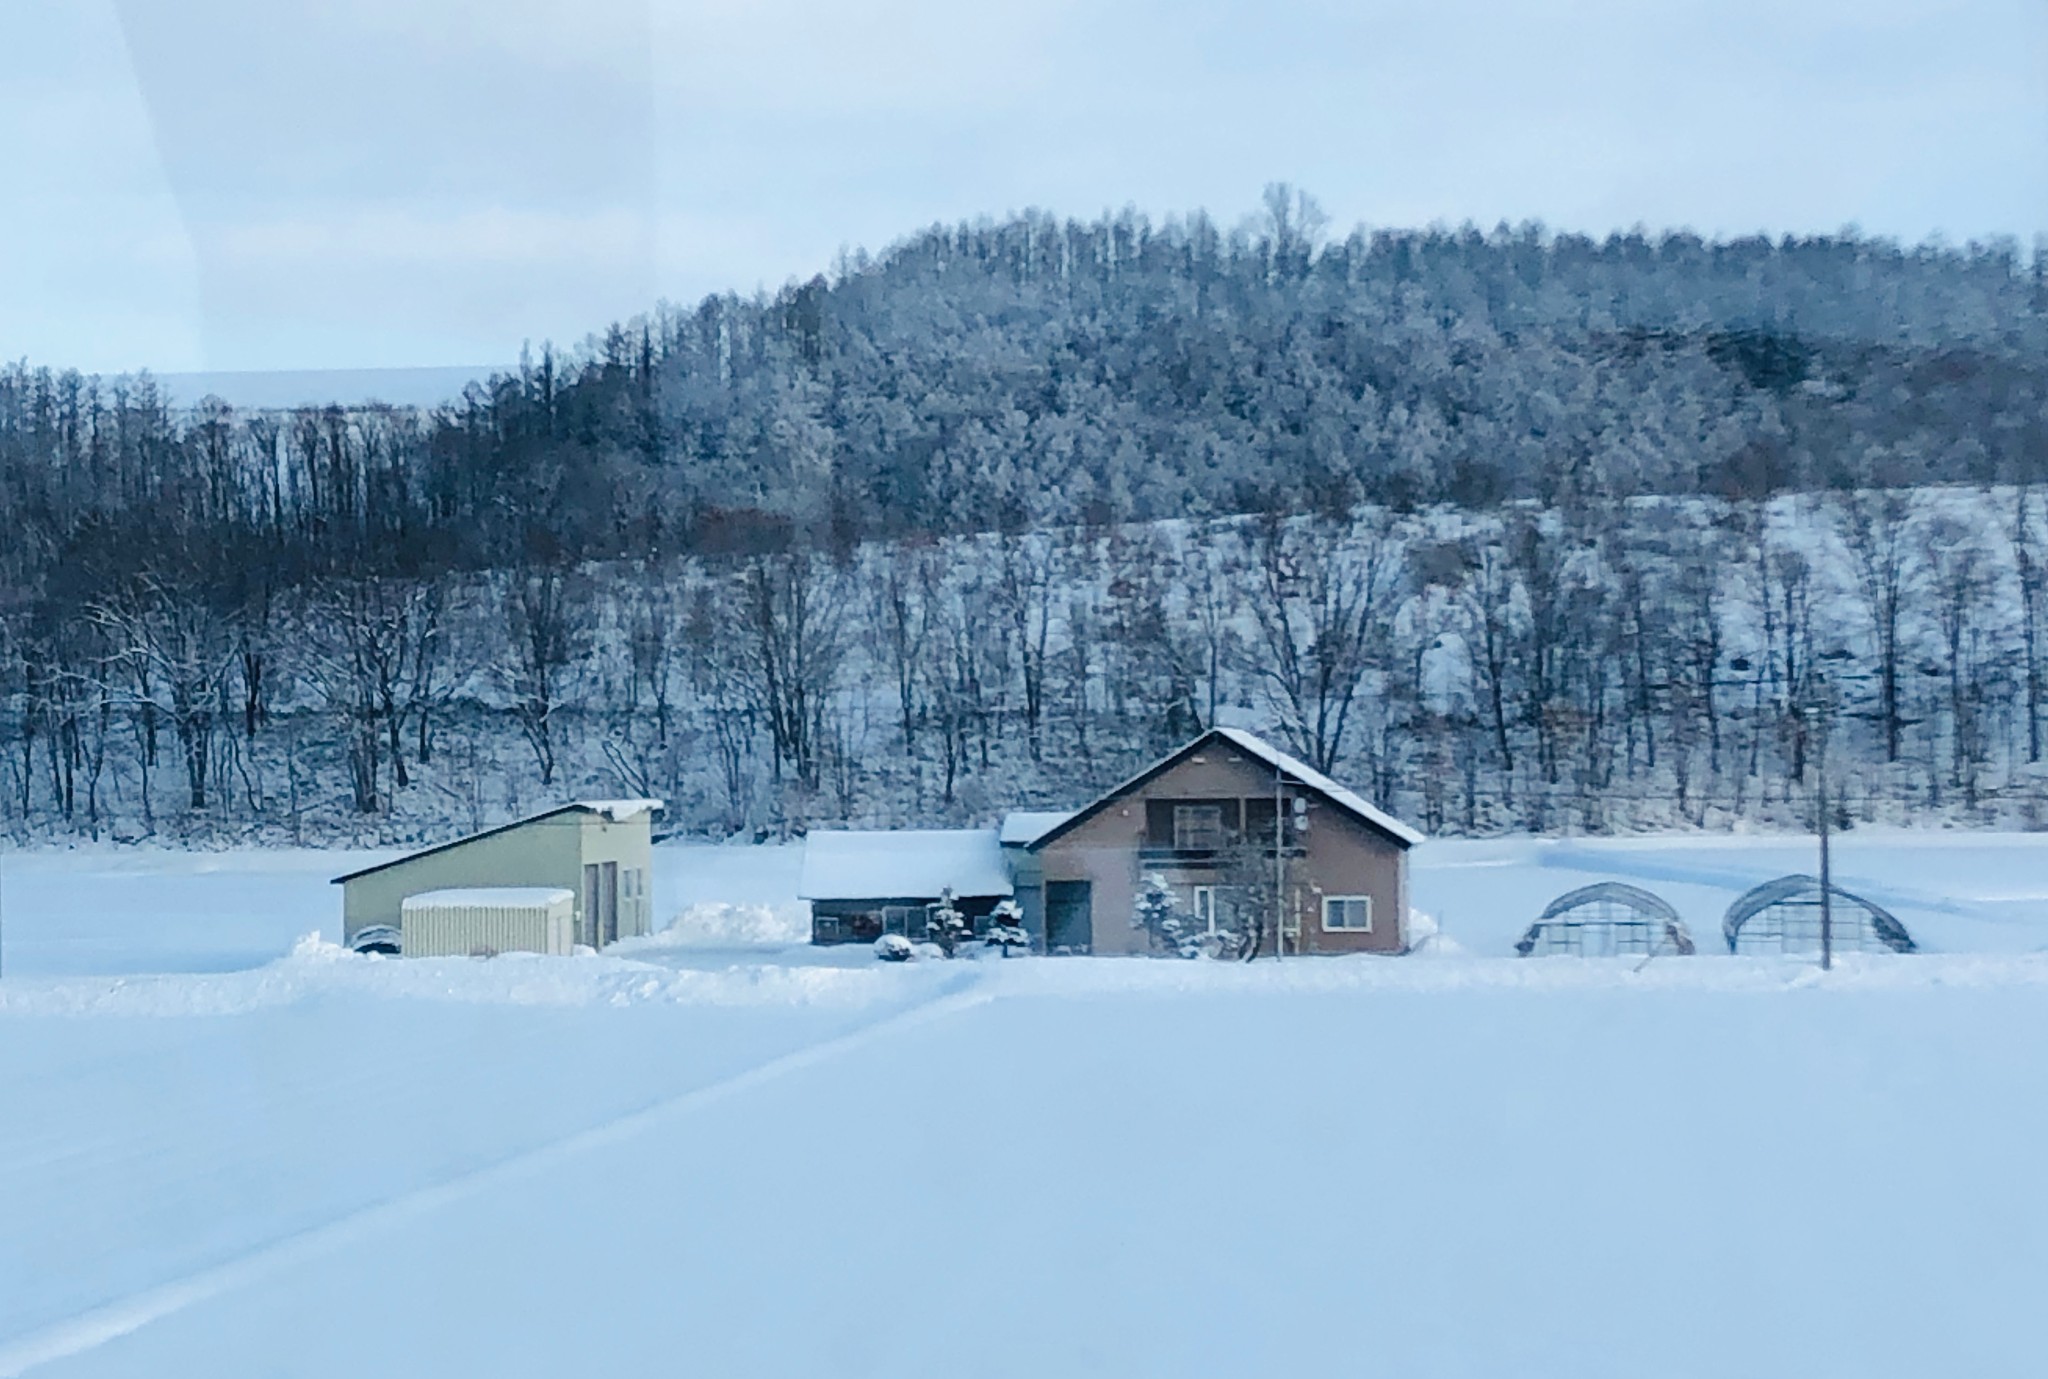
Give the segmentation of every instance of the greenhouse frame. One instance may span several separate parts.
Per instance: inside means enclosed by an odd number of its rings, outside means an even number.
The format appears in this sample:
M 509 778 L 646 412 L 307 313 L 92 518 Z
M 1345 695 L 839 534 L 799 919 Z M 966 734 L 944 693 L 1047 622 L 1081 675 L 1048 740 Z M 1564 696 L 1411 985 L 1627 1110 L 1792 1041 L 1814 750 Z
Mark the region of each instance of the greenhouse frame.
M 1821 948 L 1821 883 L 1814 875 L 1787 875 L 1755 887 L 1737 899 L 1724 916 L 1722 933 L 1732 954 L 1818 954 Z M 1831 884 L 1831 947 L 1838 952 L 1915 952 L 1916 944 L 1902 924 L 1881 906 Z
M 1615 956 L 1692 955 L 1695 951 L 1694 941 L 1675 909 L 1658 895 L 1624 882 L 1604 881 L 1577 889 L 1555 899 L 1515 945 L 1521 956 Z

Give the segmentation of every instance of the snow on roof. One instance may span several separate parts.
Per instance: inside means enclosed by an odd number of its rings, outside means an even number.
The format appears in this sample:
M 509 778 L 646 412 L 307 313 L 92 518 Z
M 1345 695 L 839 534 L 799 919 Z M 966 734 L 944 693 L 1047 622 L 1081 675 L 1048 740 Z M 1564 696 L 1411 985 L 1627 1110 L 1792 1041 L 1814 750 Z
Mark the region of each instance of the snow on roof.
M 577 808 L 605 815 L 614 822 L 624 822 L 642 814 L 660 810 L 665 807 L 665 801 L 657 798 L 628 798 L 604 800 L 581 800 L 574 802 Z
M 1345 807 L 1370 824 L 1375 824 L 1408 844 L 1423 842 L 1423 835 L 1385 811 L 1366 802 L 1366 797 L 1342 787 L 1307 762 L 1293 758 L 1257 734 L 1248 734 L 1243 727 L 1218 727 L 1217 736 L 1230 740 L 1245 751 L 1329 798 L 1329 803 Z
M 401 910 L 443 906 L 491 906 L 513 908 L 547 906 L 574 899 L 574 892 L 564 888 L 536 887 L 474 887 L 470 888 L 449 888 L 419 893 L 403 898 Z
M 813 831 L 807 836 L 798 896 L 806 900 L 865 900 L 935 898 L 948 889 L 960 899 L 1012 895 L 1012 886 L 996 829 L 973 830 Z
M 1359 795 L 1251 733 L 1241 729 L 1225 727 L 1213 730 L 1243 750 L 1325 796 L 1334 803 L 1411 845 L 1425 842 L 1425 835 L 1372 805 Z
M 1028 845 L 1047 832 L 1072 818 L 1074 811 L 1043 811 L 1022 810 L 1010 812 L 1004 816 L 1000 828 L 1000 842 L 1004 845 Z

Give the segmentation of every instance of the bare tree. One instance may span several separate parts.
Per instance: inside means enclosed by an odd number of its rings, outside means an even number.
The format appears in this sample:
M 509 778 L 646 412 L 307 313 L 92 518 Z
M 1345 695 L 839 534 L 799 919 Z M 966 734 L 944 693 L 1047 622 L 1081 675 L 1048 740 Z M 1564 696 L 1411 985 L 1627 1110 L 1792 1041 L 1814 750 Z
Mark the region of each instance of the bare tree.
M 1058 556 L 1047 537 L 1031 535 L 1005 536 L 1002 543 L 996 594 L 1017 653 L 1028 745 L 1033 760 L 1042 759 L 1051 634 L 1057 615 Z
M 730 628 L 732 612 L 730 590 L 709 583 L 696 585 L 689 593 L 684 632 L 690 678 L 708 728 L 723 796 L 723 823 L 728 834 L 748 825 L 753 812 L 755 722 L 741 670 L 742 654 Z
M 809 549 L 797 548 L 748 558 L 724 582 L 740 651 L 738 667 L 754 708 L 769 728 L 773 767 L 779 780 L 786 769 L 804 791 L 815 791 L 820 783 L 820 727 L 826 702 L 838 682 L 850 631 L 844 578 L 827 561 Z
M 394 791 L 412 784 L 405 757 L 408 724 L 416 724 L 419 756 L 423 762 L 429 754 L 428 714 L 443 692 L 441 673 L 445 635 L 442 591 L 437 582 L 371 577 L 326 582 L 314 593 L 305 638 L 308 665 L 337 721 L 343 725 L 354 805 L 359 813 L 374 813 L 383 807 L 381 786 L 384 764 L 388 762 Z
M 506 606 L 509 633 L 503 677 L 509 691 L 514 717 L 534 754 L 544 788 L 553 784 L 560 742 L 558 720 L 570 693 L 573 669 L 584 655 L 589 636 L 587 597 L 579 578 L 549 562 L 512 573 Z
M 1270 516 L 1247 531 L 1249 565 L 1257 594 L 1250 600 L 1254 632 L 1248 667 L 1280 722 L 1282 735 L 1317 771 L 1332 771 L 1344 752 L 1355 706 L 1368 671 L 1377 666 L 1380 624 L 1392 573 L 1389 545 L 1377 530 L 1364 524 L 1351 533 L 1327 517 L 1289 521 Z
M 936 557 L 931 548 L 921 546 L 896 546 L 878 556 L 879 568 L 871 595 L 872 617 L 893 678 L 899 725 L 905 750 L 914 754 L 918 708 L 918 687 L 926 673 L 925 654 L 934 616 L 928 592 L 936 582 Z
M 677 581 L 671 573 L 658 567 L 639 570 L 628 592 L 626 637 L 630 677 L 627 699 L 630 713 L 637 713 L 642 701 L 652 701 L 657 742 L 665 746 L 669 739 L 673 692 L 673 640 L 681 615 Z
M 156 575 L 144 575 L 120 595 L 95 605 L 91 614 L 117 649 L 112 659 L 134 667 L 133 683 L 145 692 L 144 710 L 160 710 L 171 722 L 184 763 L 189 807 L 197 812 L 208 808 L 215 735 L 237 657 L 233 620 L 203 593 Z M 159 706 L 155 692 L 159 686 L 164 702 Z
M 1463 636 L 1500 767 L 1504 802 L 1512 806 L 1515 762 L 1508 721 L 1508 677 L 1515 658 L 1518 616 L 1513 569 L 1503 542 L 1483 540 L 1473 543 L 1466 552 L 1467 573 L 1461 587 L 1466 619 Z
M 1951 756 L 1951 783 L 1964 793 L 1967 806 L 1974 809 L 1978 802 L 1977 770 L 1983 755 L 1982 731 L 1977 709 L 1981 699 L 1977 647 L 1982 606 L 1990 591 L 1985 572 L 1989 554 L 1967 526 L 1944 517 L 1929 523 L 1925 532 L 1925 550 L 1933 587 L 1936 622 L 1942 639 L 1947 690 Z
M 1848 499 L 1844 535 L 1858 575 L 1858 587 L 1872 627 L 1887 763 L 1899 760 L 1902 719 L 1900 693 L 1902 623 L 1906 605 L 1912 553 L 1907 510 L 1902 496 L 1892 489 L 1860 492 Z
M 2041 528 L 2033 515 L 2034 486 L 2024 482 L 2017 487 L 2008 532 L 2015 559 L 2015 572 L 2021 598 L 2020 628 L 2028 761 L 2037 764 L 2041 759 L 2041 704 L 2043 693 L 2042 620 L 2048 609 L 2048 597 L 2044 597 L 2044 569 Z
M 1238 657 L 1240 642 L 1236 624 L 1242 608 L 1237 581 L 1243 572 L 1232 564 L 1230 550 L 1191 538 L 1180 557 L 1180 576 L 1185 598 L 1185 617 L 1192 623 L 1199 662 L 1197 673 L 1203 696 L 1202 727 L 1216 725 L 1225 669 Z

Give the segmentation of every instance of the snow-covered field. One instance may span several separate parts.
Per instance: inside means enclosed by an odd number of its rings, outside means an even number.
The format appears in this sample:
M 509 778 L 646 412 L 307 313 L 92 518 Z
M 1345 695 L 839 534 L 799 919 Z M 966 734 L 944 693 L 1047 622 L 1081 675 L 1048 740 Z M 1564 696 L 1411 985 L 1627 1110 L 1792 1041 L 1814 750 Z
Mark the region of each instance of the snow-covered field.
M 1848 960 L 1840 970 L 1718 954 L 1720 911 L 1749 883 L 1812 864 L 1802 839 L 1432 842 L 1416 853 L 1416 899 L 1450 938 L 1434 956 L 1235 965 L 1075 959 L 877 965 L 861 950 L 802 947 L 794 849 L 663 847 L 656 859 L 660 906 L 683 924 L 603 958 L 373 961 L 335 950 L 339 874 L 362 854 L 41 853 L 0 857 L 0 1375 L 556 1375 L 597 1370 L 724 1375 L 2037 1375 L 2048 1348 L 2048 1182 L 2037 1169 L 2048 1107 L 2048 837 L 1852 833 L 1836 853 L 1840 881 L 1888 905 L 1929 952 Z M 1703 957 L 1638 963 L 1500 956 L 1553 895 L 1607 875 L 1646 884 L 1675 903 L 1701 940 Z

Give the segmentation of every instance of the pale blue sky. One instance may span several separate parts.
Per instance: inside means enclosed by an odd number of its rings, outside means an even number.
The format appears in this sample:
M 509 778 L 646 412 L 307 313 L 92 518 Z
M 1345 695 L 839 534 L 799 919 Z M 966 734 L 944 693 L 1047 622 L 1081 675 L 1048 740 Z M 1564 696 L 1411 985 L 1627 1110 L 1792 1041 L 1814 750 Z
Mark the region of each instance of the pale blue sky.
M 779 283 L 826 267 L 841 246 L 878 247 L 923 224 L 1038 206 L 1080 216 L 1131 203 L 1158 217 L 1203 206 L 1228 224 L 1253 208 L 1265 181 L 1289 179 L 1318 195 L 1337 227 L 1534 219 L 1570 229 L 1687 226 L 1705 233 L 1828 231 L 1849 223 L 1909 240 L 2048 232 L 2048 5 L 2038 0 L 1586 0 L 1429 2 L 1000 0 L 578 0 L 50 0 L 15 10 L 0 48 L 0 122 L 10 214 L 0 217 L 0 356 L 112 370 L 329 368 L 493 362 L 514 358 L 523 339 L 569 341 L 655 301 Z

